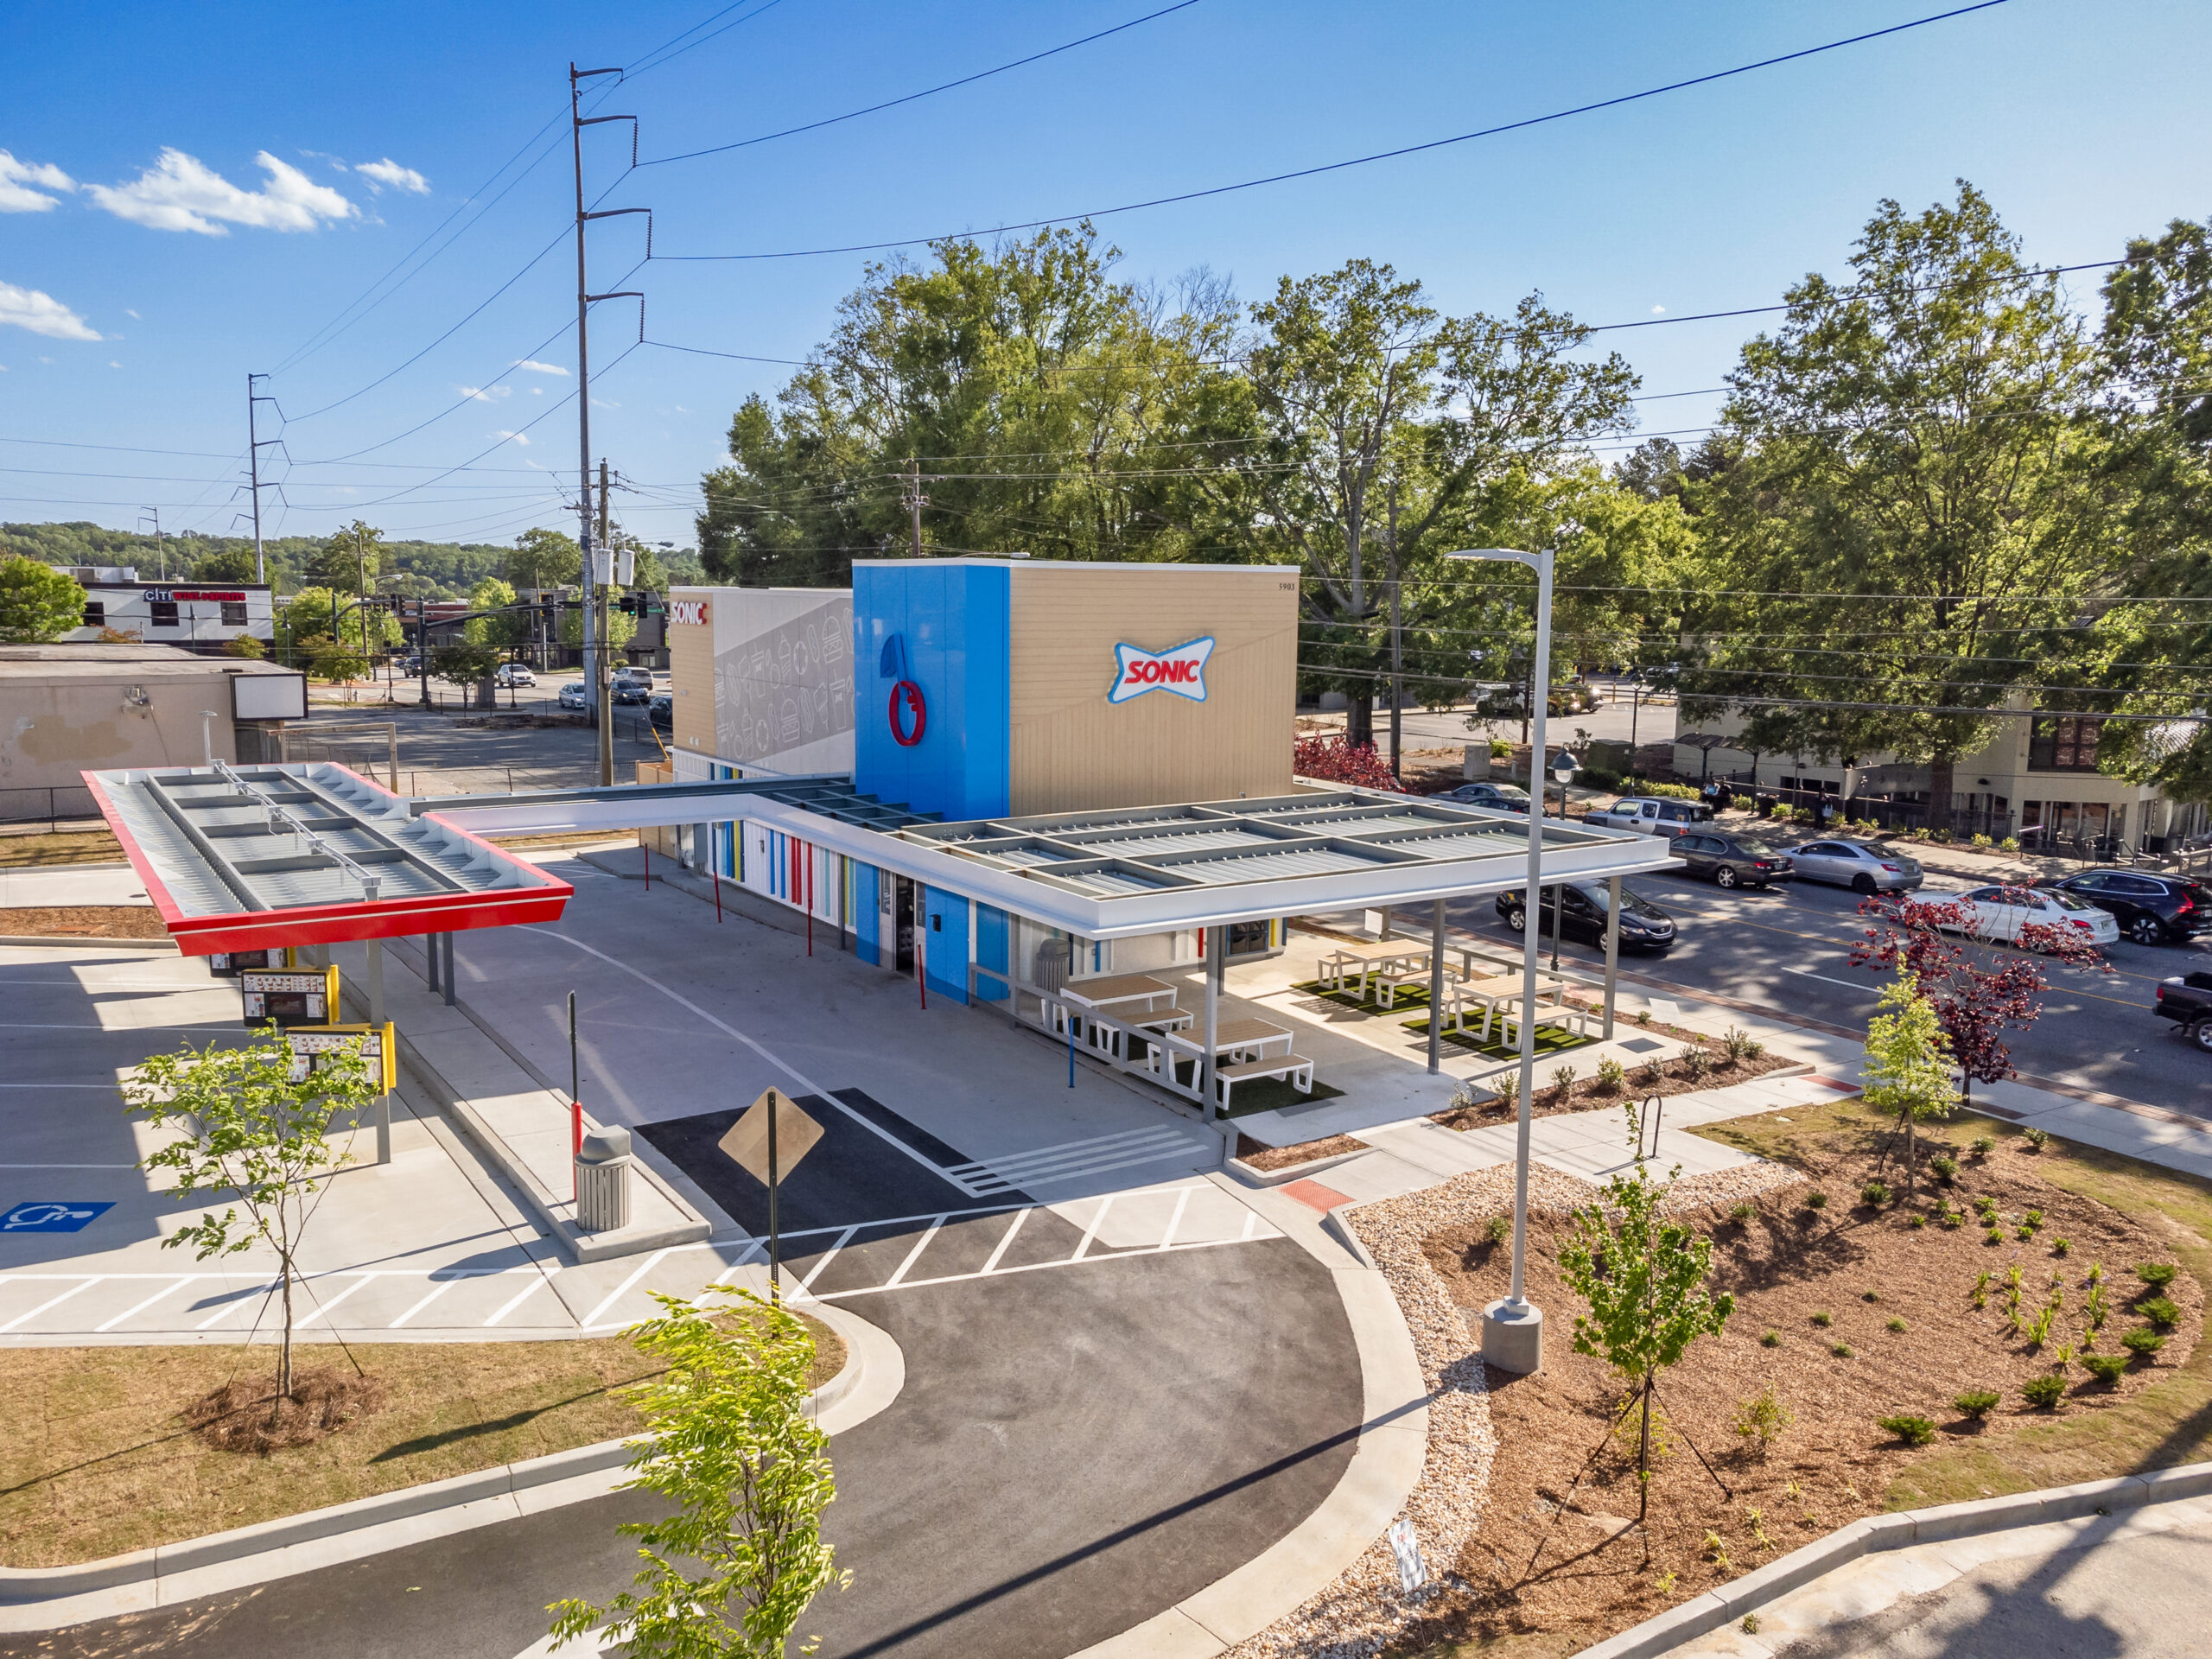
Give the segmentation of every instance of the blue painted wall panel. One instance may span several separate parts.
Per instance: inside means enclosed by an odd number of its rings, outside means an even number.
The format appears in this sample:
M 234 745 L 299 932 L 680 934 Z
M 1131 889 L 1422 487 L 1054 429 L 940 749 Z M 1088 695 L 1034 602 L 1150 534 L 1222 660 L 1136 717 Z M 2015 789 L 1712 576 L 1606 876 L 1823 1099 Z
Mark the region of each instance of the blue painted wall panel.
M 872 965 L 879 964 L 880 889 L 880 873 L 876 868 L 856 861 L 851 867 L 853 919 L 856 953 L 861 960 Z
M 918 563 L 855 568 L 855 782 L 862 792 L 950 819 L 996 816 L 1007 810 L 1010 736 L 1010 576 L 1006 567 Z M 888 709 L 896 676 L 883 673 L 884 647 L 894 638 L 901 642 L 907 676 L 921 689 L 927 707 L 921 741 L 904 747 L 893 736 Z
M 957 1002 L 967 1003 L 967 971 L 969 960 L 969 906 L 967 899 L 932 887 L 924 887 L 926 982 L 931 992 Z
M 1009 929 L 1007 914 L 1004 911 L 978 903 L 976 912 L 975 938 L 975 961 L 979 967 L 1000 972 L 1008 971 Z M 987 1001 L 1003 1002 L 1009 992 L 1006 984 L 985 977 L 977 981 L 980 998 Z

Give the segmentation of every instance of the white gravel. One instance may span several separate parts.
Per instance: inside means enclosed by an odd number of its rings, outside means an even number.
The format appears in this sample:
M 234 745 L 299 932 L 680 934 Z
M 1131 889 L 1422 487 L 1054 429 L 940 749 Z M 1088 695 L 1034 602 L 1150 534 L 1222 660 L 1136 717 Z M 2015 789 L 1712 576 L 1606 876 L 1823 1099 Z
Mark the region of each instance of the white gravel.
M 1476 1338 L 1422 1248 L 1429 1236 L 1512 1213 L 1514 1169 L 1507 1165 L 1463 1174 L 1439 1185 L 1354 1209 L 1348 1217 L 1390 1285 L 1405 1319 L 1430 1395 L 1425 1468 L 1402 1512 L 1411 1518 L 1433 1586 L 1446 1582 L 1480 1521 L 1497 1444 Z M 1225 1659 L 1348 1659 L 1380 1653 L 1427 1610 L 1400 1590 L 1395 1560 L 1386 1541 L 1378 1540 L 1328 1588 L 1275 1624 L 1229 1650 Z M 1677 1180 L 1667 1207 L 1669 1211 L 1723 1205 L 1802 1180 L 1796 1171 L 1764 1161 Z M 1542 1165 L 1531 1166 L 1530 1210 L 1566 1213 L 1597 1197 L 1596 1185 Z

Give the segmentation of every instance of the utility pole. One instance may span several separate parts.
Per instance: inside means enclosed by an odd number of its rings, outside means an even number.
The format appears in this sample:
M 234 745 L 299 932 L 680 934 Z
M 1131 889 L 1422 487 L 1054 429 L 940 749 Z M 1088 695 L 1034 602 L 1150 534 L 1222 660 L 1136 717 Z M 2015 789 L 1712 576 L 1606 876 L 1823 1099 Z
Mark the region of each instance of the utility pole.
M 608 612 L 608 592 L 612 584 L 613 556 L 609 520 L 609 468 L 604 456 L 599 465 L 598 543 L 604 550 L 597 556 L 607 568 L 607 580 L 595 583 L 594 612 L 600 644 L 594 671 L 595 701 L 598 726 L 599 782 L 603 788 L 613 784 L 611 640 Z
M 418 594 L 416 601 L 417 613 L 417 658 L 421 707 L 430 707 L 431 700 L 428 687 L 428 664 L 429 652 L 427 615 L 427 595 Z
M 1388 542 L 1390 582 L 1390 619 L 1391 695 L 1389 728 L 1389 763 L 1393 777 L 1402 780 L 1401 762 L 1402 683 L 1402 578 L 1396 534 L 1397 508 L 1397 482 L 1394 476 L 1388 484 Z
M 357 519 L 355 526 L 357 560 L 357 609 L 359 613 L 359 620 L 361 632 L 365 659 L 369 657 L 367 637 L 366 614 L 367 601 L 365 551 L 360 522 Z
M 252 499 L 252 520 L 256 559 L 256 583 L 265 583 L 267 580 L 262 537 L 257 461 L 259 447 L 276 443 L 282 440 L 259 441 L 256 426 L 257 405 L 261 401 L 275 402 L 274 397 L 255 393 L 255 381 L 270 377 L 264 374 L 248 373 L 250 479 Z
M 140 516 L 141 522 L 149 515 L 153 518 L 157 546 L 157 560 L 159 580 L 167 582 L 165 548 L 159 520 L 159 510 L 155 508 L 142 509 Z
M 921 510 L 929 499 L 922 493 L 918 458 L 910 458 L 905 491 L 911 515 L 911 556 L 917 558 L 923 557 Z

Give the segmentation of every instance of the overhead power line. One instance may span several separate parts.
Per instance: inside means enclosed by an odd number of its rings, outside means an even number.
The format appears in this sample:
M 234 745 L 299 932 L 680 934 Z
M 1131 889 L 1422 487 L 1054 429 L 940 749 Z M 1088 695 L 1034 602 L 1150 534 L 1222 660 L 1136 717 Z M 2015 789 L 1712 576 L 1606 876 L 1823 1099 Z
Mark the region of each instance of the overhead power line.
M 1649 99 L 1854 46 L 2009 3 L 2009 0 L 1975 0 L 1974 3 L 1775 56 L 1565 109 L 1433 140 L 1231 183 L 1082 212 L 1062 213 L 1018 223 L 1001 224 L 982 234 L 995 234 L 1077 222 L 1222 195 L 1332 173 L 1453 146 Z M 962 231 L 841 245 L 754 253 L 659 256 L 668 259 L 691 262 L 759 261 L 885 251 L 972 236 L 976 232 Z

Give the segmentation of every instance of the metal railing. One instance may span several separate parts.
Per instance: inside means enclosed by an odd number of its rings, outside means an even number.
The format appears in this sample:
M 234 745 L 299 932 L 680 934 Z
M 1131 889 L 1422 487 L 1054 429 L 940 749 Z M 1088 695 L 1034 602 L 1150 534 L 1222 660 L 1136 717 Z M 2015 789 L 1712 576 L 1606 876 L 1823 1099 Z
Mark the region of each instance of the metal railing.
M 57 832 L 65 825 L 97 825 L 105 822 L 91 791 L 80 785 L 0 788 L 0 824 L 28 824 L 44 822 L 50 831 Z

